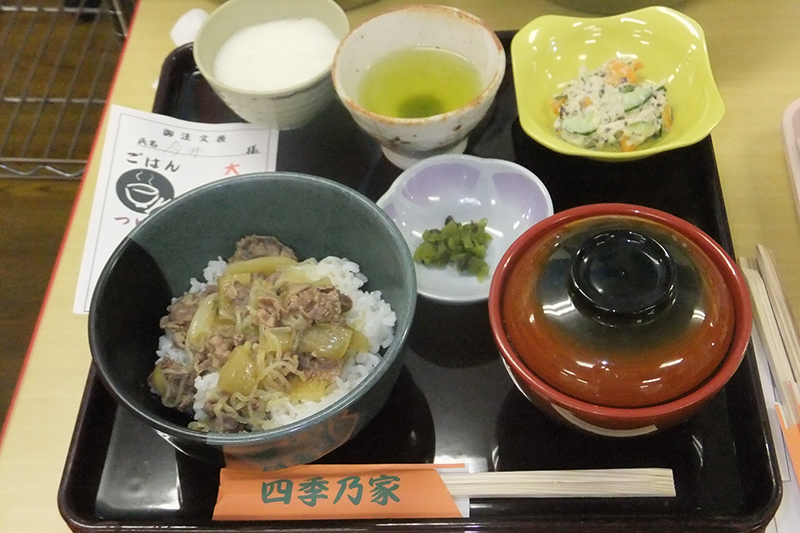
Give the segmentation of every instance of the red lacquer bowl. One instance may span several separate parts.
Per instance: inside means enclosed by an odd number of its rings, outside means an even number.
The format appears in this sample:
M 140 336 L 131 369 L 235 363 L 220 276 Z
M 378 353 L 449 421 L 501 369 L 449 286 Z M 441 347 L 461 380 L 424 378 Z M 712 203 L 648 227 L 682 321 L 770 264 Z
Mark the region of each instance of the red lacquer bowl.
M 741 362 L 750 338 L 752 311 L 745 280 L 734 261 L 715 241 L 695 226 L 675 216 L 649 208 L 623 204 L 598 204 L 569 209 L 543 220 L 519 237 L 504 255 L 493 278 L 489 298 L 489 314 L 494 337 L 508 371 L 518 388 L 535 404 L 555 418 L 586 431 L 611 436 L 638 436 L 676 425 L 691 416 L 726 384 Z

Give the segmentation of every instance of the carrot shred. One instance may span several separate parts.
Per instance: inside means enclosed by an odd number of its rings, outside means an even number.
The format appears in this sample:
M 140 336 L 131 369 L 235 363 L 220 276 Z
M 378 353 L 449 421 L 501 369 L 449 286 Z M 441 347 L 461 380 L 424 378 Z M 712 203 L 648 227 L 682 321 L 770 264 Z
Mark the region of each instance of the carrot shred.
M 550 102 L 550 106 L 554 114 L 558 115 L 565 102 L 566 101 L 562 98 L 555 98 Z
M 673 118 L 670 104 L 666 103 L 662 110 L 662 120 L 664 129 L 668 131 L 671 129 L 673 122 Z
M 609 62 L 608 67 L 609 72 L 605 79 L 607 83 L 615 87 L 620 85 L 623 81 L 623 80 L 629 83 L 635 83 L 638 77 L 635 71 L 636 69 L 641 67 L 641 63 L 637 60 L 632 66 L 621 60 L 617 59 Z
M 635 150 L 636 146 L 636 144 L 632 143 L 628 137 L 622 137 L 620 140 L 620 147 L 623 152 L 629 152 Z

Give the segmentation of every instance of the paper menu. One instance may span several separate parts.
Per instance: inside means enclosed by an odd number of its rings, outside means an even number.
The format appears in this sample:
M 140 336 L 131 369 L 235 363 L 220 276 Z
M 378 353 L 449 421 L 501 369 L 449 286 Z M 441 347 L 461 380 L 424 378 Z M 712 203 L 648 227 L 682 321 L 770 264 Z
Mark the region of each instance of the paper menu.
M 125 236 L 151 213 L 187 191 L 214 181 L 249 173 L 276 170 L 278 131 L 245 123 L 215 124 L 195 123 L 115 105 L 111 105 L 79 275 L 73 309 L 74 313 L 88 313 L 93 289 L 106 262 Z

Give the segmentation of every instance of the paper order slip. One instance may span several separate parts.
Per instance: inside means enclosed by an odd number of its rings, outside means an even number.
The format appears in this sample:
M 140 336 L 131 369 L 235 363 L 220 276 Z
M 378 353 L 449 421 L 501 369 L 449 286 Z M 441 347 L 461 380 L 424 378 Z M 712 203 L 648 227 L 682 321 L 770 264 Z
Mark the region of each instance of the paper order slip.
M 149 215 L 185 192 L 211 182 L 254 172 L 273 171 L 276 167 L 278 131 L 244 123 L 214 124 L 197 123 L 113 105 L 109 111 L 108 123 L 73 307 L 75 313 L 88 313 L 94 288 L 105 264 L 126 235 Z

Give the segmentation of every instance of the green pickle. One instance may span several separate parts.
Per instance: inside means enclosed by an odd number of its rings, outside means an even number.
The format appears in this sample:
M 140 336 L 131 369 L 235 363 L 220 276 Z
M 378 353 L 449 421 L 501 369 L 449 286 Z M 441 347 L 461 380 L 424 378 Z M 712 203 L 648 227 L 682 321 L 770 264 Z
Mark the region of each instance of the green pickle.
M 482 282 L 489 273 L 489 267 L 485 259 L 488 245 L 492 238 L 485 230 L 488 221 L 485 217 L 477 222 L 461 223 L 455 221 L 452 216 L 447 216 L 443 227 L 425 230 L 423 234 L 423 241 L 416 249 L 414 253 L 414 260 L 418 263 L 426 266 L 442 268 L 451 266 L 464 273 L 475 276 Z

